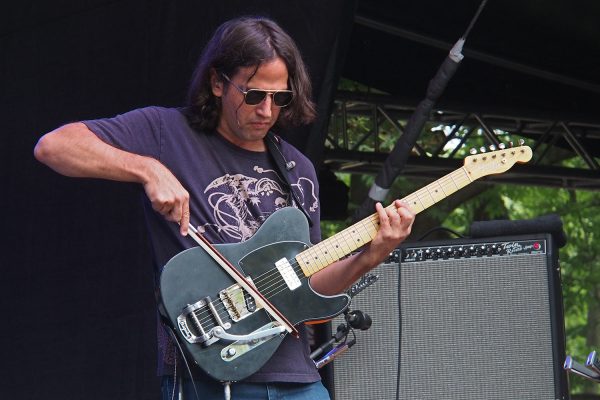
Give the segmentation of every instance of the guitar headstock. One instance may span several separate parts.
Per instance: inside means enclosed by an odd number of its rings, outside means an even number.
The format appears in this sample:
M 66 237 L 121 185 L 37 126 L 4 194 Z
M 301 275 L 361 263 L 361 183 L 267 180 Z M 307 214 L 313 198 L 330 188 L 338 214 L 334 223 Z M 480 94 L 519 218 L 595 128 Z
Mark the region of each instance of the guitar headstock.
M 501 173 L 506 171 L 512 167 L 515 163 L 525 163 L 532 159 L 532 149 L 528 146 L 522 145 L 515 147 L 507 147 L 503 146 L 498 150 L 487 152 L 483 152 L 466 157 L 464 161 L 464 167 L 468 173 L 472 180 L 474 180 L 488 175 Z

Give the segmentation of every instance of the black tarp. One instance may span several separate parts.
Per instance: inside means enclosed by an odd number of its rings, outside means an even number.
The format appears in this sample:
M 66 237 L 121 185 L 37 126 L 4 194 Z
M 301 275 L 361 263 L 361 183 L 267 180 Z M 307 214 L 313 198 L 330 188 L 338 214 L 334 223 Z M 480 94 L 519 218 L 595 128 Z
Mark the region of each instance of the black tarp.
M 2 346 L 3 367 L 0 376 L 0 397 L 18 399 L 156 399 L 160 395 L 156 374 L 154 293 L 150 251 L 141 211 L 140 189 L 137 185 L 62 177 L 33 159 L 33 148 L 39 136 L 69 121 L 114 115 L 144 105 L 181 105 L 196 61 L 205 42 L 222 21 L 244 14 L 258 14 L 273 17 L 297 40 L 312 74 L 317 101 L 323 106 L 335 87 L 335 56 L 340 43 L 339 32 L 345 32 L 353 14 L 353 2 L 203 1 L 132 1 L 40 2 L 32 1 L 11 5 L 0 26 L 0 96 L 3 104 L 1 145 L 2 187 L 1 205 L 3 234 L 0 288 L 3 315 Z M 308 126 L 291 138 L 304 148 L 311 130 Z

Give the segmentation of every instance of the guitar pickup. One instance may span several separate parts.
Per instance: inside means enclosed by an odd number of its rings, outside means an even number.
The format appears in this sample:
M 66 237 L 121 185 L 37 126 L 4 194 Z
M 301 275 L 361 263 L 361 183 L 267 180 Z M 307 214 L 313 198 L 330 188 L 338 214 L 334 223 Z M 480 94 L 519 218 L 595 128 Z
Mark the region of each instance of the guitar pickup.
M 289 261 L 285 258 L 283 258 L 274 263 L 276 267 L 279 272 L 290 290 L 292 291 L 302 286 L 301 282 Z

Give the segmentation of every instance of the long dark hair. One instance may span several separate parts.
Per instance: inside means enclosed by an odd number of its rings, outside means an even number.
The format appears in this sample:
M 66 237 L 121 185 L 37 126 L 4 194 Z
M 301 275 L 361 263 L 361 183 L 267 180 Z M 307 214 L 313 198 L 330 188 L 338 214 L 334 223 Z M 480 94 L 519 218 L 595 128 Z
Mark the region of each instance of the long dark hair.
M 315 106 L 311 99 L 311 82 L 298 49 L 291 37 L 275 22 L 267 18 L 246 16 L 225 22 L 218 28 L 202 52 L 193 75 L 187 98 L 187 115 L 193 127 L 201 131 L 212 131 L 217 127 L 220 110 L 220 100 L 213 95 L 211 88 L 211 70 L 215 70 L 220 77 L 220 73 L 233 77 L 241 67 L 258 67 L 263 63 L 280 57 L 287 67 L 289 88 L 294 91 L 294 99 L 290 105 L 282 109 L 278 121 L 279 125 L 296 125 L 307 124 L 315 119 Z

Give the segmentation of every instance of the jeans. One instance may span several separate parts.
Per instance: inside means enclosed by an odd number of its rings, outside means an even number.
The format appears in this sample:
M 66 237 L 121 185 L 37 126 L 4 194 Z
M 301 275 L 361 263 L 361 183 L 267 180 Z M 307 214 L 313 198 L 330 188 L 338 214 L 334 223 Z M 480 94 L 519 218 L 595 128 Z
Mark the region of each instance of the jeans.
M 249 383 L 239 382 L 231 384 L 231 400 L 330 400 L 329 393 L 320 381 L 312 383 Z M 183 379 L 183 395 L 182 400 L 221 400 L 225 399 L 224 390 L 224 385 L 215 381 L 194 381 L 198 395 L 197 399 L 191 380 L 187 379 Z M 179 400 L 179 392 L 177 386 L 174 390 L 174 380 L 172 376 L 165 376 L 162 380 L 162 400 Z

